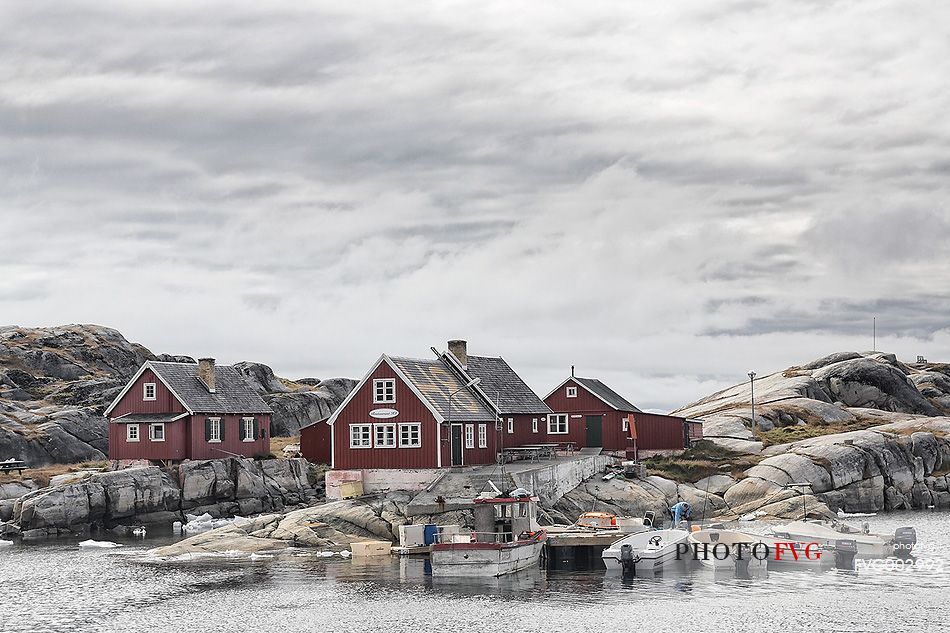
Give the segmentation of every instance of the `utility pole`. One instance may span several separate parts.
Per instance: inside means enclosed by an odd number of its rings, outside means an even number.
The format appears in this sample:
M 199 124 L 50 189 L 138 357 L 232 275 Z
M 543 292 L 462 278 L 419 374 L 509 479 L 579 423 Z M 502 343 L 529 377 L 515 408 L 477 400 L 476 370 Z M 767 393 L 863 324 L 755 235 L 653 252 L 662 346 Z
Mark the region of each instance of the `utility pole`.
M 753 434 L 755 431 L 756 426 L 755 419 L 754 385 L 754 379 L 757 374 L 753 371 L 749 371 L 748 375 L 750 379 L 751 399 L 751 406 L 752 419 L 751 421 Z
M 873 340 L 872 351 L 877 351 L 876 348 L 876 316 L 874 316 L 872 322 Z

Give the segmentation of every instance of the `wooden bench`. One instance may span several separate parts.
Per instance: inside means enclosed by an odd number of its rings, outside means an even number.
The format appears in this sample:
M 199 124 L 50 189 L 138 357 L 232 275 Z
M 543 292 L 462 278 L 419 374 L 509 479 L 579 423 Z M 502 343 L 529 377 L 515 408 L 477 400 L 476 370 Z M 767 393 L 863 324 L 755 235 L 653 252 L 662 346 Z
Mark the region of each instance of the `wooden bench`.
M 11 472 L 15 470 L 22 475 L 22 471 L 26 468 L 26 463 L 21 460 L 8 460 L 0 462 L 0 473 Z

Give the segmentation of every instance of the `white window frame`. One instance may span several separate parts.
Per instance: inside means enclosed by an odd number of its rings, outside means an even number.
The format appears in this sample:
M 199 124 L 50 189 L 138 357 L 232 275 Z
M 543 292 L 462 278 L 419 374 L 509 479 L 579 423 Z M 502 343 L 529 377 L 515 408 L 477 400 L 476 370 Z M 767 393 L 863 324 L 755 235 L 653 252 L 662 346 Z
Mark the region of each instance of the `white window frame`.
M 254 425 L 255 417 L 242 417 L 241 422 L 241 434 L 243 437 L 242 442 L 252 442 L 256 441 L 254 434 Z
M 222 421 L 220 417 L 209 417 L 208 419 L 210 423 L 210 437 L 208 441 L 210 443 L 221 443 L 221 431 Z
M 539 422 L 538 418 L 533 418 L 532 421 L 532 433 L 538 433 L 539 431 Z
M 513 434 L 514 432 L 514 419 L 510 417 L 508 418 L 507 419 L 507 433 L 509 434 Z
M 483 449 L 487 447 L 487 424 L 479 424 L 478 429 L 478 447 Z
M 622 421 L 622 431 L 625 432 L 629 431 L 629 418 L 623 418 Z
M 421 427 L 421 423 L 400 423 L 398 426 L 398 448 L 422 448 Z M 415 440 L 412 439 L 412 429 L 415 429 Z M 409 431 L 409 433 L 404 439 L 404 431 Z
M 373 439 L 375 448 L 392 449 L 397 448 L 398 441 L 396 424 L 392 423 L 378 423 L 373 425 Z M 381 437 L 380 435 L 381 431 L 383 442 L 380 441 Z M 390 434 L 390 438 L 385 437 Z M 386 432 L 388 428 L 389 433 Z
M 126 442 L 140 442 L 140 424 L 126 424 Z M 134 428 L 134 434 L 131 432 Z
M 350 449 L 372 449 L 373 433 L 372 424 L 352 424 L 349 426 L 350 436 Z
M 149 425 L 149 437 L 150 441 L 155 442 L 165 442 L 165 423 L 153 423 Z M 161 428 L 161 437 L 159 438 L 156 437 L 156 430 Z
M 548 434 L 569 434 L 569 416 L 566 414 L 550 414 L 548 417 Z M 563 422 L 563 430 L 557 430 L 561 427 L 561 422 Z
M 569 398 L 576 398 L 577 396 L 577 387 L 575 386 L 570 386 L 566 387 L 566 397 Z
M 155 401 L 157 398 L 157 383 L 143 383 L 143 401 Z M 149 391 L 151 388 L 151 396 L 149 396 Z
M 395 404 L 396 400 L 395 379 L 388 378 L 386 379 L 374 379 L 373 383 L 374 393 L 373 404 Z
M 466 449 L 475 449 L 475 424 L 466 424 L 464 430 L 464 444 Z

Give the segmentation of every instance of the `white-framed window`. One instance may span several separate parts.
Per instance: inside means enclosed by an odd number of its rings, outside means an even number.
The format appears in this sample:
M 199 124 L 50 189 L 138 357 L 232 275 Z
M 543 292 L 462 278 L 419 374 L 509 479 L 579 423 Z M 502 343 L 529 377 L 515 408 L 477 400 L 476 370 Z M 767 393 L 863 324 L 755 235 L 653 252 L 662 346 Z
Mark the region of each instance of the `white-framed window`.
M 396 403 L 395 388 L 395 379 L 376 379 L 374 382 L 374 403 Z
M 575 386 L 568 386 L 566 389 L 566 397 L 569 398 L 576 398 L 577 396 L 577 387 Z
M 568 434 L 568 414 L 552 414 L 548 416 L 548 434 Z
M 154 423 L 149 425 L 149 437 L 151 441 L 158 442 L 165 442 L 165 423 Z
M 538 418 L 533 418 L 532 421 L 532 433 L 538 433 L 538 425 L 539 421 Z
M 465 449 L 475 449 L 475 428 L 473 424 L 466 424 L 464 429 L 465 437 Z
M 387 424 L 374 424 L 375 448 L 396 448 L 397 444 L 396 437 L 396 425 L 391 423 Z
M 629 429 L 629 419 L 627 418 L 623 418 L 622 421 L 622 431 L 626 433 Z
M 421 439 L 421 423 L 405 423 L 399 425 L 399 448 L 419 448 L 422 446 Z
M 219 443 L 222 441 L 222 422 L 220 418 L 207 418 L 207 432 L 208 442 Z
M 241 421 L 241 438 L 243 442 L 252 442 L 256 440 L 255 423 L 255 418 L 251 417 L 244 417 Z
M 372 424 L 354 424 L 350 426 L 350 448 L 372 448 Z
M 479 448 L 487 448 L 487 424 L 479 424 L 478 429 L 478 444 Z
M 509 417 L 508 419 L 507 417 L 507 433 L 509 434 L 513 434 L 514 432 L 514 419 Z
M 143 388 L 143 401 L 152 401 L 156 400 L 156 383 L 144 383 Z
M 140 442 L 140 424 L 126 424 L 126 430 L 127 434 L 126 435 L 127 442 Z

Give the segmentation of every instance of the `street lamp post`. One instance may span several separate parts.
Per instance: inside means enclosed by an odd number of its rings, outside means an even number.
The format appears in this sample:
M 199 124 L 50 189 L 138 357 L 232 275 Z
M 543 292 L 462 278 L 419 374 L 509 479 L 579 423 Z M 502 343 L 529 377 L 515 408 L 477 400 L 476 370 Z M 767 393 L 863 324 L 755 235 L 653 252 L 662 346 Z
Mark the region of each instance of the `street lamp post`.
M 751 420 L 752 430 L 754 434 L 756 426 L 755 419 L 755 412 L 754 389 L 754 379 L 757 374 L 753 371 L 749 371 L 748 375 L 750 379 L 751 401 L 751 412 L 752 416 Z

